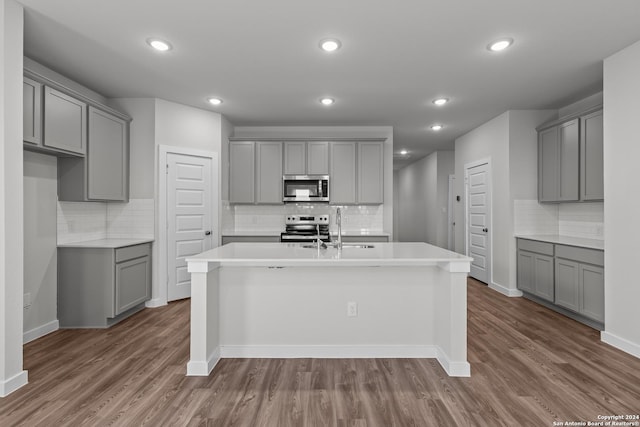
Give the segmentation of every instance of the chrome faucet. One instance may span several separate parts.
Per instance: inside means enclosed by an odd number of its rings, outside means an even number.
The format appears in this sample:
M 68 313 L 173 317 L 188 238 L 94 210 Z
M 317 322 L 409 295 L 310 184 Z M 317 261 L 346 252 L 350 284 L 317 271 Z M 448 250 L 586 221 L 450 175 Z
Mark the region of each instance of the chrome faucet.
M 342 208 L 338 207 L 336 213 L 336 222 L 338 230 L 337 231 L 337 238 L 338 238 L 336 246 L 340 251 L 342 248 L 342 236 L 341 221 L 342 223 L 341 214 L 341 209 Z
M 327 249 L 327 245 L 322 241 L 320 233 L 320 225 L 318 224 L 316 224 L 316 236 L 317 248 L 318 250 L 323 249 Z

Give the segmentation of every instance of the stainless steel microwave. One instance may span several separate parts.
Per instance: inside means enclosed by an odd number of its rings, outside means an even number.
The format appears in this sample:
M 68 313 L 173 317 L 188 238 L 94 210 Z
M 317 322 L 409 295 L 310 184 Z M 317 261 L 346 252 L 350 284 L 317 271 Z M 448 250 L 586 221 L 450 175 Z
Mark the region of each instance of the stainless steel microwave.
M 329 202 L 329 175 L 283 175 L 283 202 Z

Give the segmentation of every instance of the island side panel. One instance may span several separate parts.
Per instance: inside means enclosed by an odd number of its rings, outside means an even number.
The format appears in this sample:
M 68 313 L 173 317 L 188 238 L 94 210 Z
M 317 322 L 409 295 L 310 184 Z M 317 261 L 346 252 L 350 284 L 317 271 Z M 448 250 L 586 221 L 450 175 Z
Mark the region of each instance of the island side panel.
M 436 357 L 437 353 L 434 314 L 437 303 L 435 290 L 441 277 L 437 267 L 291 267 L 279 268 L 257 267 L 223 267 L 221 271 L 220 298 L 220 338 L 222 357 Z M 355 317 L 347 317 L 347 302 L 357 302 L 359 314 Z
M 436 330 L 436 342 L 439 348 L 438 360 L 450 376 L 459 376 L 463 377 L 470 376 L 470 366 L 467 360 L 467 272 L 450 272 L 443 268 L 438 270 L 440 286 L 436 288 L 436 299 L 441 302 L 436 307 L 435 313 L 436 321 L 439 326 Z
M 208 262 L 190 262 L 188 268 L 191 275 L 191 308 L 190 331 L 190 359 L 187 365 L 187 376 L 208 376 L 220 358 L 219 335 L 219 279 L 220 269 L 218 263 Z

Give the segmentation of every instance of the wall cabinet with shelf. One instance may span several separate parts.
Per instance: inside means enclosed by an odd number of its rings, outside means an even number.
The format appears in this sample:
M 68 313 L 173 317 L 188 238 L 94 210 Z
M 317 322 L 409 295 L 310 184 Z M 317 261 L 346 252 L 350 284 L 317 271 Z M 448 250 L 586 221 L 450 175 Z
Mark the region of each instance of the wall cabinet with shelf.
M 602 109 L 598 108 L 575 116 L 563 119 L 538 127 L 538 198 L 540 202 L 563 202 L 594 201 L 603 200 L 604 196 L 603 185 L 603 132 Z

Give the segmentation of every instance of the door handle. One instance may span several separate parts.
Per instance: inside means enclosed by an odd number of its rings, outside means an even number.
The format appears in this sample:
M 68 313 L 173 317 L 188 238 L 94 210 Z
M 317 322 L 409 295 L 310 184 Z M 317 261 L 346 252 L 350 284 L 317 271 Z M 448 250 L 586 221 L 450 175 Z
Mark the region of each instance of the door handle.
M 488 233 L 488 228 L 483 228 L 483 230 L 482 231 L 486 233 L 487 231 Z
M 205 231 L 205 235 L 207 236 L 211 235 L 211 231 Z

